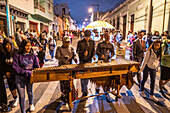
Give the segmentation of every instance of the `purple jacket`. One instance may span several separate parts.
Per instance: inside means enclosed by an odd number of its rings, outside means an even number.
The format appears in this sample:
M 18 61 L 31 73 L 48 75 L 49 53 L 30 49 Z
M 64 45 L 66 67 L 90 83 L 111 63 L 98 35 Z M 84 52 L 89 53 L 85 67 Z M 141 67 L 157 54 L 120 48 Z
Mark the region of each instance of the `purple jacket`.
M 21 54 L 17 53 L 14 55 L 13 62 L 13 68 L 15 69 L 16 73 L 16 75 L 24 76 L 26 77 L 30 77 L 32 72 L 30 72 L 36 68 L 39 68 L 39 63 L 37 58 L 36 55 L 32 54 L 34 55 L 25 54 Z

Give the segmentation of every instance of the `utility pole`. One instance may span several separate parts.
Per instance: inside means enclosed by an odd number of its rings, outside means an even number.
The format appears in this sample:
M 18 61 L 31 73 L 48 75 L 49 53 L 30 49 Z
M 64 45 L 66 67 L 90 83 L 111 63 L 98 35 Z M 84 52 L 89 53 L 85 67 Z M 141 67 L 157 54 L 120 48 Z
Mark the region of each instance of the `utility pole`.
M 99 20 L 99 4 L 91 4 L 91 6 L 97 6 L 97 20 Z
M 147 1 L 149 2 L 148 5 L 148 14 L 147 27 L 147 33 L 150 33 L 151 32 L 151 28 L 152 18 L 152 0 Z
M 6 10 L 7 24 L 7 30 L 8 36 L 11 36 L 11 28 L 10 25 L 11 27 L 10 19 L 10 15 L 9 4 L 9 0 L 6 0 Z

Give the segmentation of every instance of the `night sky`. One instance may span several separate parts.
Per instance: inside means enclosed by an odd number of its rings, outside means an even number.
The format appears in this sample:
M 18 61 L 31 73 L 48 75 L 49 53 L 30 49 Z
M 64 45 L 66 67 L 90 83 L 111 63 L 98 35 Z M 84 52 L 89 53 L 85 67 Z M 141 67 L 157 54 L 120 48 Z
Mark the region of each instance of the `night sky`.
M 94 10 L 95 13 L 97 11 L 97 7 L 96 6 L 90 6 L 90 4 L 97 4 L 95 3 L 99 4 L 99 11 L 107 11 L 107 9 L 109 9 L 113 7 L 114 7 L 114 5 L 120 1 L 123 1 L 121 0 L 54 0 L 54 4 L 60 4 L 61 2 L 64 3 L 68 2 L 69 7 L 71 10 L 71 17 L 75 19 L 77 22 L 78 23 L 82 23 L 85 19 L 86 18 L 90 16 L 90 13 L 88 11 L 89 8 L 92 7 Z

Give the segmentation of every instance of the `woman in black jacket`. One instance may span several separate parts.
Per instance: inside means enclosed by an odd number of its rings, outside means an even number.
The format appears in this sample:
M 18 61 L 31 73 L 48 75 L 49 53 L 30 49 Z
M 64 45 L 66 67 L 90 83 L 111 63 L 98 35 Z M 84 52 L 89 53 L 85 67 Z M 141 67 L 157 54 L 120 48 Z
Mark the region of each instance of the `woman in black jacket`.
M 4 111 L 4 112 L 9 110 L 7 104 L 7 98 L 6 91 L 4 83 L 4 78 L 3 78 L 5 70 L 4 72 L 4 69 L 5 65 L 4 67 L 5 63 L 5 52 L 3 47 L 3 43 L 2 42 L 4 41 L 1 41 L 0 44 L 0 106 L 2 107 L 2 111 Z
M 14 107 L 16 107 L 19 101 L 18 96 L 17 98 L 17 93 L 15 79 L 15 71 L 12 66 L 13 62 L 13 57 L 14 55 L 17 51 L 18 50 L 14 48 L 12 40 L 9 38 L 5 38 L 3 42 L 3 45 L 5 53 L 5 73 L 7 80 L 9 88 L 14 99 L 13 106 Z

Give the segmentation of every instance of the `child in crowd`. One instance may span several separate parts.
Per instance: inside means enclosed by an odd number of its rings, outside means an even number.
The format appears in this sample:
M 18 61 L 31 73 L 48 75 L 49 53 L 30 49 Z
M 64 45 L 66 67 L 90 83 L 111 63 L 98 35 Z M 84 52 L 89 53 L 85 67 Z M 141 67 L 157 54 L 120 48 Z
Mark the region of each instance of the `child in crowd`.
M 45 54 L 44 47 L 43 46 L 39 46 L 39 51 L 37 56 L 39 60 L 39 63 L 40 67 L 43 67 L 45 58 Z
M 51 60 L 53 60 L 54 56 L 54 53 L 56 45 L 55 39 L 54 41 L 52 37 L 50 37 L 49 40 L 48 45 L 49 43 L 49 51 L 51 56 Z
M 30 111 L 34 111 L 35 109 L 34 105 L 33 104 L 33 85 L 34 84 L 30 83 L 30 79 L 32 72 L 35 68 L 39 68 L 39 63 L 37 58 L 35 54 L 34 55 L 31 46 L 31 42 L 28 40 L 23 40 L 21 43 L 18 53 L 14 55 L 13 60 L 13 68 L 15 69 L 16 73 L 16 85 L 18 92 L 19 96 L 19 100 L 21 111 L 22 113 L 26 113 L 25 108 L 25 86 L 26 88 L 29 100 L 30 110 Z

